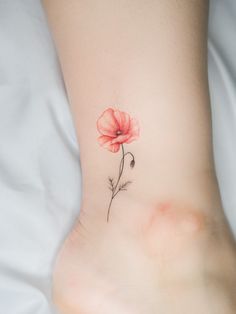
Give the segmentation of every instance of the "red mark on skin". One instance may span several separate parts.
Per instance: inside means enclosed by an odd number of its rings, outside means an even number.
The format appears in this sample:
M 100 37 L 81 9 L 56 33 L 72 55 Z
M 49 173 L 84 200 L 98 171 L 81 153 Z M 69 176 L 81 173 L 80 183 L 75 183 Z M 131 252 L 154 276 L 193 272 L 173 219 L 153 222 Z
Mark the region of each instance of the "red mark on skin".
M 175 202 L 168 201 L 164 202 L 160 202 L 152 211 L 147 221 L 145 230 L 147 231 L 153 229 L 153 231 L 159 233 L 160 229 L 169 233 L 182 232 L 194 232 L 200 230 L 204 225 L 206 221 L 206 216 L 199 210 L 201 209 L 194 208 L 190 205 L 186 204 L 180 204 Z
M 158 218 L 163 215 L 167 213 L 167 212 L 170 208 L 170 203 L 168 202 L 161 202 L 157 207 L 152 210 L 151 214 L 148 219 L 145 229 L 147 231 L 151 229 L 155 223 Z
M 206 220 L 206 218 L 204 214 L 196 211 L 193 211 L 185 214 L 187 215 L 182 220 L 180 225 L 183 231 L 190 232 L 195 232 L 199 231 L 204 227 Z
M 146 228 L 147 230 L 150 229 L 157 220 L 158 219 L 162 218 L 162 216 L 167 215 L 171 208 L 171 203 L 169 202 L 161 202 L 154 208 L 150 216 L 149 217 Z
M 159 207 L 158 205 L 158 209 L 162 214 L 163 212 L 163 214 L 167 212 L 167 209 L 168 211 L 171 207 L 171 203 L 169 202 L 162 202 L 164 203 L 160 203 Z
M 142 234 L 143 235 L 142 240 L 144 240 L 143 244 L 148 256 L 159 256 L 162 258 L 173 258 L 177 256 L 181 257 L 186 250 L 187 246 L 191 248 L 193 243 L 196 243 L 203 233 L 201 230 L 204 230 L 207 220 L 207 216 L 201 209 L 193 206 L 193 205 L 183 202 L 174 201 L 170 201 L 166 201 L 160 202 L 153 207 L 146 216 L 146 220 L 143 225 Z

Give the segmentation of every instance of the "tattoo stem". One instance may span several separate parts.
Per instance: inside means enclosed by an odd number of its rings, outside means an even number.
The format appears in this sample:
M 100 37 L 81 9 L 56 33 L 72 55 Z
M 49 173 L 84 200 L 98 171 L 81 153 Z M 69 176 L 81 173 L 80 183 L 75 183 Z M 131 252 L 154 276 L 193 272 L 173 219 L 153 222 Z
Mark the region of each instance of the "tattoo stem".
M 125 145 L 121 144 L 122 152 L 122 157 L 120 162 L 118 178 L 115 186 L 112 192 L 112 195 L 109 203 L 107 215 L 107 222 L 109 222 L 109 221 L 111 206 L 113 199 L 117 193 L 116 194 L 116 190 L 117 188 L 121 177 L 124 169 L 124 159 L 126 154 L 128 154 L 127 152 L 125 155 L 124 150 L 124 146 Z M 133 156 L 131 153 L 130 154 Z

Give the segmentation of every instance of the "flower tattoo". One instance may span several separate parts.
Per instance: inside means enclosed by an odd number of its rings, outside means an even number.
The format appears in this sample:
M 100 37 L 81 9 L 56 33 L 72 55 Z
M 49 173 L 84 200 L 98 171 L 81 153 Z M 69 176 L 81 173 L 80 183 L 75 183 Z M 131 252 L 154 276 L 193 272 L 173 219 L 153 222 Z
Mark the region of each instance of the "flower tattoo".
M 97 138 L 100 145 L 108 150 L 113 153 L 117 153 L 121 149 L 122 156 L 120 161 L 119 168 L 118 176 L 116 180 L 110 177 L 108 178 L 109 182 L 109 188 L 111 191 L 111 196 L 110 201 L 108 206 L 107 217 L 107 222 L 109 221 L 112 202 L 116 195 L 121 191 L 126 191 L 128 186 L 131 184 L 131 181 L 127 181 L 123 183 L 120 183 L 121 178 L 124 170 L 125 162 L 125 157 L 129 155 L 131 158 L 130 164 L 130 168 L 133 168 L 135 165 L 135 160 L 134 155 L 130 152 L 125 152 L 124 144 L 128 144 L 139 138 L 139 125 L 137 120 L 131 117 L 128 113 L 112 108 L 107 108 L 97 120 L 97 130 L 101 135 Z

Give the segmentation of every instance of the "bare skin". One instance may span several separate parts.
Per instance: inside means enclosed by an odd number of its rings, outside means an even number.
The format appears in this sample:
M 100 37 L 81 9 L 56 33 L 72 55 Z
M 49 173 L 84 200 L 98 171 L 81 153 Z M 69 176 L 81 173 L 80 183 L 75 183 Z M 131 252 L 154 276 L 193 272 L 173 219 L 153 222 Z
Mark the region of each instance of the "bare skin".
M 80 214 L 71 232 L 63 244 L 56 261 L 53 279 L 53 290 L 54 302 L 62 314 L 214 314 L 235 314 L 236 260 L 235 243 L 224 214 L 215 173 L 212 148 L 210 105 L 207 78 L 207 0 L 114 1 L 110 0 L 43 0 L 58 51 L 79 142 L 83 177 L 83 199 Z M 140 133 L 136 140 L 129 143 L 127 139 L 124 145 L 135 157 L 135 168 L 125 164 L 121 180 L 133 182 L 113 199 L 108 222 L 107 216 L 111 193 L 108 187 L 108 177 L 117 178 L 117 169 L 122 156 L 122 146 L 115 152 L 98 143 L 99 129 L 96 125 L 99 117 L 110 106 L 135 117 L 140 125 Z M 123 128 L 113 137 L 123 136 Z
M 87 222 L 85 216 L 76 224 L 74 229 L 67 239 L 57 259 L 54 275 L 54 301 L 62 314 L 93 313 L 104 314 L 108 313 L 131 314 L 142 314 L 146 313 L 155 314 L 195 313 L 210 314 L 234 314 L 236 305 L 234 295 L 236 280 L 235 262 L 236 258 L 234 243 L 225 225 L 211 217 L 204 214 L 197 209 L 180 205 L 174 202 L 158 203 L 148 218 L 136 222 L 134 226 L 132 221 L 113 220 L 108 226 L 101 222 Z

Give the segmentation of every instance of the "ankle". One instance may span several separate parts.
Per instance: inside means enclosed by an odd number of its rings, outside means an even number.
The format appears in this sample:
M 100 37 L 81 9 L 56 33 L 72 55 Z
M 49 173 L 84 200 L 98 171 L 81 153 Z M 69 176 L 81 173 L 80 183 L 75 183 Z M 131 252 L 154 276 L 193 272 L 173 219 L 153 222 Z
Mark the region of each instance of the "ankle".
M 222 208 L 220 206 L 213 211 L 211 208 L 204 209 L 190 204 L 170 201 L 167 202 L 163 201 L 144 212 L 139 216 L 137 215 L 133 221 L 127 228 L 140 245 L 146 257 L 151 260 L 155 261 L 159 264 L 165 262 L 169 269 L 167 272 L 170 276 L 181 273 L 182 275 L 191 276 L 200 269 L 210 274 L 211 273 L 217 276 L 221 273 L 222 267 L 226 267 L 225 278 L 230 278 L 236 265 L 236 253 L 235 242 L 228 225 L 224 217 Z

